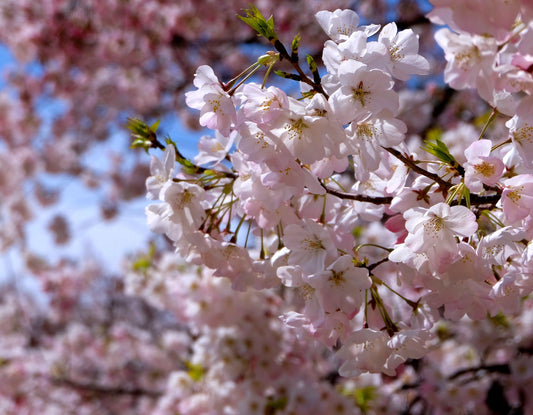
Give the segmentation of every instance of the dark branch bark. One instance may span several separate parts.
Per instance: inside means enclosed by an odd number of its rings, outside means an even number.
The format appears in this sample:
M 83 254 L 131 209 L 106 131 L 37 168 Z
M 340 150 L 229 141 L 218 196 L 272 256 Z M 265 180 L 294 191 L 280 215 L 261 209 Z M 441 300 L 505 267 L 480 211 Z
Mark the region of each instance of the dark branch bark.
M 352 200 L 357 201 L 370 203 L 378 205 L 386 204 L 390 204 L 392 200 L 392 197 L 385 196 L 381 197 L 375 197 L 364 195 L 360 195 L 347 193 L 336 190 L 323 185 L 323 186 L 327 193 L 338 197 L 342 199 Z
M 447 190 L 452 187 L 452 183 L 446 181 L 436 174 L 428 171 L 418 166 L 415 161 L 409 158 L 404 155 L 399 151 L 390 147 L 381 147 L 391 154 L 404 163 L 408 167 L 413 171 L 419 174 L 429 178 L 434 181 L 443 189 Z
M 50 380 L 56 384 L 72 388 L 82 392 L 92 393 L 109 396 L 127 396 L 138 397 L 142 396 L 156 399 L 164 394 L 160 391 L 148 390 L 138 387 L 134 388 L 130 388 L 111 386 L 107 386 L 89 383 L 78 382 L 67 378 L 57 378 L 55 377 Z

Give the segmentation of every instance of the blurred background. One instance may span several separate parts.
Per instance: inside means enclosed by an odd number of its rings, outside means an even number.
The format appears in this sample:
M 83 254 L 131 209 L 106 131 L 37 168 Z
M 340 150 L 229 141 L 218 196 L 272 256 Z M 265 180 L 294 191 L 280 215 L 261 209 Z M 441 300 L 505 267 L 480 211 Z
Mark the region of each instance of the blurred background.
M 33 280 L 27 277 L 52 264 L 89 258 L 100 263 L 108 273 L 121 273 L 121 257 L 146 249 L 150 235 L 144 219 L 144 182 L 149 172 L 150 156 L 141 151 L 129 149 L 130 140 L 124 125 L 128 117 L 137 117 L 149 123 L 161 119 L 159 133 L 172 136 L 186 156 L 194 157 L 197 139 L 207 131 L 200 131 L 196 113 L 185 108 L 183 95 L 191 86 L 192 75 L 200 64 L 212 65 L 221 80 L 227 80 L 247 66 L 269 47 L 235 16 L 248 6 L 248 1 L 230 0 L 225 1 L 115 0 L 16 0 L 3 0 L 0 5 L 0 215 L 1 279 L 24 285 Z M 422 54 L 430 60 L 436 74 L 442 67 L 433 43 L 432 28 L 423 15 L 431 8 L 427 1 L 400 1 L 298 0 L 289 2 L 260 0 L 255 5 L 267 16 L 273 13 L 280 38 L 287 44 L 297 32 L 302 36 L 302 49 L 319 59 L 325 36 L 314 20 L 314 13 L 320 9 L 353 8 L 361 15 L 363 22 L 384 23 L 395 20 L 400 28 L 411 27 L 420 33 Z M 413 92 L 423 87 L 411 80 Z

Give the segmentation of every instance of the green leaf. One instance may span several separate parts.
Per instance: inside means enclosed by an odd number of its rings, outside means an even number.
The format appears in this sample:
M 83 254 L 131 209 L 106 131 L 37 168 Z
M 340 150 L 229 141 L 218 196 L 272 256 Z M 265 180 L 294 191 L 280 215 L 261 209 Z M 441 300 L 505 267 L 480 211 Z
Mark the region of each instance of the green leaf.
M 297 61 L 298 59 L 298 53 L 301 37 L 298 33 L 294 38 L 291 44 L 291 60 L 293 60 Z
M 442 137 L 443 131 L 440 127 L 434 127 L 436 128 L 431 128 L 426 134 L 426 140 L 433 141 L 438 140 Z
M 132 268 L 134 271 L 138 271 L 142 272 L 146 270 L 152 266 L 153 260 L 155 256 L 155 243 L 150 243 L 147 254 L 142 254 L 138 256 L 136 260 L 132 264 Z
M 466 202 L 466 207 L 470 209 L 471 205 L 470 198 L 470 190 L 465 186 L 463 186 L 462 195 Z
M 146 123 L 141 120 L 134 118 L 128 118 L 127 120 L 126 127 L 130 130 L 131 136 L 133 140 L 129 148 L 141 148 L 148 152 L 148 149 L 153 147 L 153 141 L 157 139 L 155 132 L 159 124 L 159 120 L 150 127 Z
M 375 398 L 376 394 L 376 386 L 365 386 L 367 387 L 360 388 L 355 391 L 355 400 L 358 407 L 364 412 L 365 412 L 369 409 L 371 401 Z
M 494 326 L 506 328 L 509 328 L 509 322 L 505 315 L 501 312 L 499 312 L 499 313 L 493 316 L 488 315 L 489 322 L 490 320 Z
M 153 131 L 155 134 L 157 130 L 160 123 L 161 119 L 159 119 L 155 122 L 149 127 L 151 131 Z
M 198 382 L 202 379 L 205 373 L 203 368 L 202 366 L 198 364 L 194 364 L 190 362 L 186 362 L 186 367 L 187 365 L 188 370 L 187 372 L 189 376 L 193 381 Z
M 490 120 L 493 113 L 493 109 L 491 107 L 490 109 L 486 111 L 482 114 L 476 117 L 473 122 L 476 127 L 480 128 L 487 124 L 488 121 Z
M 426 140 L 421 149 L 435 156 L 439 160 L 455 168 L 459 165 L 453 156 L 449 151 L 445 143 L 438 138 L 432 140 Z
M 269 399 L 269 400 L 266 405 L 264 412 L 266 414 L 272 415 L 276 413 L 279 410 L 283 410 L 286 406 L 288 402 L 288 398 L 286 397 L 281 397 L 277 399 Z
M 318 70 L 317 64 L 312 56 L 308 54 L 306 57 L 308 66 L 312 73 L 316 73 Z
M 149 140 L 137 139 L 135 140 L 134 140 L 130 146 L 130 148 L 141 148 L 145 150 L 148 153 L 149 148 L 151 148 L 151 143 Z
M 321 80 L 320 75 L 318 71 L 318 67 L 314 59 L 311 55 L 306 55 L 307 63 L 310 70 L 312 72 L 314 81 L 316 84 L 320 84 Z
M 372 400 L 374 400 L 376 396 L 376 387 L 371 385 L 365 387 L 354 389 L 345 388 L 341 388 L 340 393 L 345 396 L 352 399 L 363 413 L 365 413 L 370 409 Z
M 363 233 L 364 232 L 364 228 L 360 226 L 358 226 L 353 229 L 352 234 L 355 238 L 359 238 Z
M 261 13 L 255 6 L 251 5 L 249 8 L 244 10 L 247 16 L 238 16 L 240 19 L 251 27 L 260 35 L 266 37 L 269 41 L 278 40 L 277 36 L 275 32 L 273 19 L 272 15 L 267 21 Z

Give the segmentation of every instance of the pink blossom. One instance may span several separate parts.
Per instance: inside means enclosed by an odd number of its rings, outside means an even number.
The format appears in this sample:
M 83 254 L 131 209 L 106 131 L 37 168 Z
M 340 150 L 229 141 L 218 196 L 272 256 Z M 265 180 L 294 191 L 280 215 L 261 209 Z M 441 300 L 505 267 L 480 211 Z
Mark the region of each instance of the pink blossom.
M 231 97 L 223 89 L 212 68 L 205 64 L 197 69 L 194 80 L 194 84 L 197 90 L 186 93 L 186 102 L 189 107 L 200 110 L 200 125 L 205 126 L 211 129 L 220 131 L 224 136 L 228 136 L 230 132 L 230 127 L 236 122 L 236 109 Z
M 516 110 L 516 114 L 505 124 L 509 129 L 509 134 L 515 148 L 519 155 L 522 163 L 526 168 L 531 169 L 533 164 L 533 117 L 530 110 L 533 100 L 532 96 L 529 96 L 522 98 Z
M 338 9 L 333 12 L 325 10 L 320 11 L 315 14 L 316 19 L 322 28 L 330 38 L 337 42 L 345 40 L 353 33 L 358 30 L 364 31 L 367 36 L 370 36 L 379 30 L 379 25 L 372 25 L 359 27 L 360 18 L 355 11 L 347 9 Z
M 327 228 L 311 220 L 305 220 L 300 224 L 293 224 L 286 227 L 284 233 L 283 242 L 291 251 L 289 258 L 289 265 L 298 265 L 306 272 L 312 274 L 324 270 L 326 264 L 337 258 L 336 248 L 330 236 Z
M 445 203 L 439 203 L 427 209 L 418 207 L 407 210 L 404 214 L 406 221 L 405 227 L 409 233 L 405 240 L 405 246 L 414 252 L 426 255 L 430 263 L 437 269 L 442 269 L 455 260 L 458 254 L 458 244 L 455 236 L 469 237 L 478 229 L 475 215 L 464 206 L 450 206 Z
M 391 89 L 394 83 L 388 74 L 378 69 L 368 69 L 367 65 L 361 63 L 356 61 L 351 60 L 342 62 L 339 66 L 338 75 L 341 87 L 330 96 L 330 103 L 335 115 L 342 124 L 360 120 L 370 114 L 377 115 L 381 110 L 386 109 L 390 110 L 393 114 L 397 111 L 399 103 L 397 94 Z
M 502 193 L 501 201 L 504 215 L 508 224 L 514 224 L 531 214 L 533 207 L 533 175 L 529 174 L 521 174 L 504 181 L 504 189 Z
M 439 24 L 447 24 L 451 26 L 453 30 L 458 30 L 481 35 L 491 35 L 501 40 L 505 39 L 514 24 L 520 9 L 520 0 L 503 1 L 493 0 L 473 0 L 463 3 L 447 0 L 430 0 L 435 8 L 427 15 L 431 20 Z
M 491 68 L 495 58 L 497 50 L 497 44 L 494 39 L 473 35 L 469 35 L 464 33 L 458 34 L 452 32 L 448 29 L 440 29 L 435 35 L 436 42 L 444 49 L 447 61 L 447 65 L 444 73 L 445 77 L 445 82 L 454 88 L 459 89 L 475 87 L 477 78 L 481 76 L 490 76 Z
M 160 159 L 154 156 L 152 156 L 150 167 L 150 172 L 151 176 L 146 179 L 147 198 L 152 200 L 161 198 L 160 192 L 162 188 L 167 182 L 173 178 L 175 169 L 176 157 L 174 145 L 168 145 Z
M 340 310 L 349 318 L 352 318 L 359 309 L 363 301 L 363 291 L 371 287 L 371 282 L 366 269 L 354 267 L 352 256 L 344 255 L 336 260 L 324 271 L 310 275 L 307 279 L 310 285 L 314 288 L 322 306 L 325 311 L 330 313 Z
M 498 157 L 490 156 L 492 145 L 491 140 L 478 140 L 470 145 L 465 151 L 467 162 L 463 167 L 465 168 L 465 184 L 471 192 L 480 192 L 483 188 L 483 184 L 493 186 L 498 182 L 502 175 L 505 167 L 502 161 Z
M 381 371 L 390 376 L 395 375 L 395 367 L 386 367 L 385 364 L 390 355 L 392 350 L 388 345 L 389 337 L 385 332 L 368 329 L 362 329 L 351 333 L 346 339 L 341 349 L 337 352 L 337 356 L 344 361 L 339 371 L 342 376 L 353 377 L 367 371 L 374 372 Z
M 388 61 L 386 64 L 392 76 L 401 80 L 408 80 L 410 76 L 414 74 L 421 75 L 426 75 L 429 71 L 429 62 L 423 57 L 418 54 L 418 36 L 410 29 L 405 30 L 398 32 L 396 24 L 392 22 L 383 27 L 379 35 L 378 41 L 386 46 L 388 54 L 387 53 Z

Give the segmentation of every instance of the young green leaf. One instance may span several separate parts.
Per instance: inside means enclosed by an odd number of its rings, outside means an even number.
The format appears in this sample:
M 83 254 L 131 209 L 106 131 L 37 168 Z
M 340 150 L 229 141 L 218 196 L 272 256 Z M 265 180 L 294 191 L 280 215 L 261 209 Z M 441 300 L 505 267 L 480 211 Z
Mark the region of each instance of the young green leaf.
M 455 168 L 458 166 L 458 163 L 450 152 L 445 143 L 438 138 L 432 140 L 426 140 L 421 148 L 425 151 L 435 156 L 439 160 Z
M 297 62 L 298 60 L 298 53 L 301 37 L 298 33 L 294 38 L 291 44 L 291 61 Z
M 130 147 L 133 148 L 143 148 L 147 153 L 149 149 L 153 147 L 153 143 L 157 138 L 155 132 L 159 124 L 159 120 L 150 127 L 145 123 L 141 120 L 134 118 L 128 118 L 126 125 L 126 127 L 130 130 L 133 141 Z
M 302 80 L 301 76 L 297 74 L 293 74 L 283 71 L 278 70 L 273 72 L 280 77 L 287 79 L 290 79 L 298 81 L 300 81 Z
M 273 19 L 272 15 L 267 21 L 261 13 L 255 6 L 251 5 L 249 8 L 244 10 L 247 16 L 238 16 L 239 18 L 255 30 L 259 35 L 263 36 L 269 40 L 269 41 L 273 41 L 278 39 L 275 32 Z

